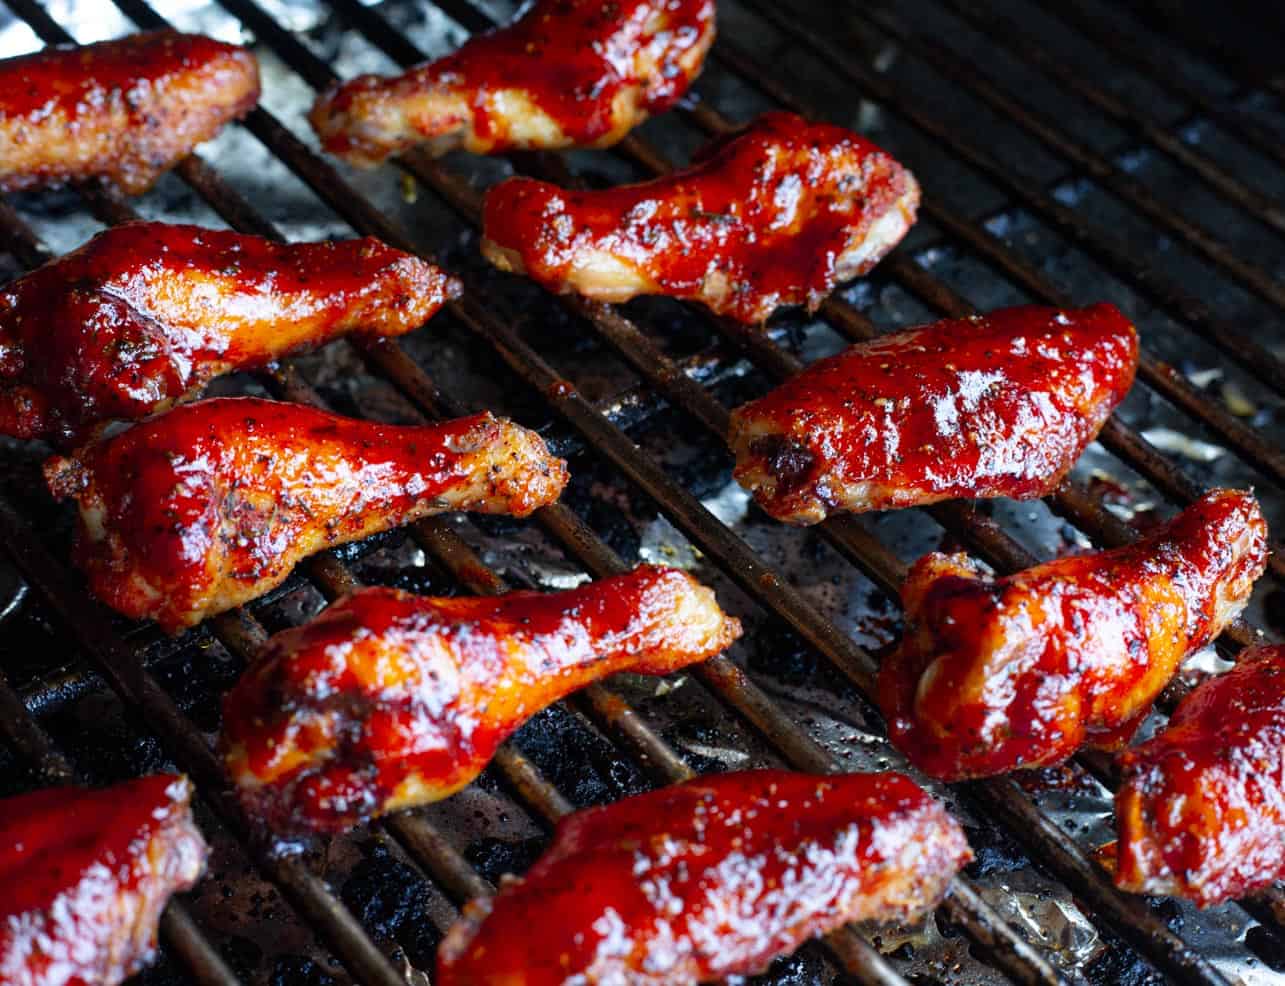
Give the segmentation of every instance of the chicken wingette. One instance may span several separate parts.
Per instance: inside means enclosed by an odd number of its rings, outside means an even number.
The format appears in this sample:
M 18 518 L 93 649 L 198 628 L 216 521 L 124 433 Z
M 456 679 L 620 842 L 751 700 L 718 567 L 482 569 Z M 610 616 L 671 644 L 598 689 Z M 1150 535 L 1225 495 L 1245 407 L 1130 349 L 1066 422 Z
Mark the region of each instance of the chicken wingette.
M 554 292 L 574 293 L 606 302 L 621 302 L 639 295 L 663 295 L 700 302 L 715 312 L 747 323 L 764 322 L 779 306 L 804 305 L 814 310 L 837 284 L 866 272 L 900 241 L 915 220 L 920 191 L 912 174 L 874 144 L 838 126 L 810 122 L 788 112 L 761 115 L 745 132 L 714 144 L 688 169 L 646 182 L 611 189 L 578 191 L 527 178 L 510 178 L 489 191 L 485 201 L 483 252 L 499 269 L 522 273 Z
M 1113 750 L 1127 742 L 1186 656 L 1208 643 L 1242 610 L 1267 561 L 1267 531 L 1259 505 L 1250 493 L 1215 489 L 1146 537 L 1124 548 L 1055 560 L 1001 579 L 988 578 L 964 555 L 929 554 L 914 565 L 901 591 L 908 624 L 901 642 L 880 668 L 879 697 L 893 743 L 918 767 L 934 777 L 957 780 L 1055 764 L 1071 756 L 1082 744 Z

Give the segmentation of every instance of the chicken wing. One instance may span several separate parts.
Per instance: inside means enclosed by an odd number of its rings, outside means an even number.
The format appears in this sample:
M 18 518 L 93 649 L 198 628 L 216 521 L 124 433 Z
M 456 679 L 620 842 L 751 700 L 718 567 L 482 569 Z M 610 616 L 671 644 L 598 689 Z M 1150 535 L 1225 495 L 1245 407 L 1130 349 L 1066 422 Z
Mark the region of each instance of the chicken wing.
M 715 0 L 536 0 L 514 24 L 473 38 L 454 53 L 391 79 L 367 74 L 331 88 L 319 98 L 309 117 L 325 148 L 355 165 L 372 166 L 396 153 L 423 143 L 435 157 L 458 147 L 479 155 L 515 150 L 610 146 L 653 114 L 664 111 L 677 102 L 698 75 L 714 36 Z
M 1121 755 L 1123 782 L 1116 796 L 1116 882 L 1121 888 L 1138 893 L 1185 897 L 1204 907 L 1243 897 L 1285 878 L 1285 646 L 1263 646 L 1242 654 L 1235 669 L 1203 683 L 1181 703 L 1167 726 L 1157 737 Z
M 353 331 L 376 337 L 398 335 L 419 327 L 461 289 L 459 283 L 432 265 L 370 239 L 331 243 L 278 244 L 261 238 L 182 225 L 138 223 L 110 228 L 73 252 L 18 280 L 0 293 L 0 432 L 21 438 L 74 439 L 106 420 L 139 418 L 194 395 L 214 376 L 264 363 Z
M 730 443 L 737 457 L 735 476 L 768 514 L 787 523 L 813 524 L 836 512 L 910 507 L 958 497 L 1034 498 L 1048 494 L 1058 485 L 1131 387 L 1139 357 L 1135 329 L 1113 305 L 1066 311 L 1032 306 L 1008 309 L 973 318 L 945 320 L 864 343 L 815 364 L 764 397 L 740 407 L 733 413 Z
M 776 771 L 749 771 L 701 778 L 571 815 L 559 824 L 551 847 L 522 879 L 506 878 L 495 897 L 471 902 L 439 948 L 437 982 L 443 986 L 557 986 L 568 983 L 628 983 L 634 986 L 681 986 L 763 971 L 775 956 L 792 951 L 810 938 L 853 920 L 910 920 L 935 905 L 971 854 L 960 826 L 910 779 L 897 773 L 812 776 Z
M 838 283 L 868 271 L 904 236 L 914 220 L 920 192 L 912 174 L 872 143 L 840 127 L 809 122 L 791 113 L 765 113 L 746 131 L 711 148 L 690 168 L 649 182 L 606 190 L 572 191 L 528 178 L 510 178 L 492 189 L 485 199 L 483 253 L 500 269 L 525 274 L 550 290 L 616 303 L 649 293 L 694 300 L 745 323 L 763 322 L 780 306 L 805 304 L 813 310 Z
M 1248 493 L 1215 489 L 1147 538 L 1117 550 L 1059 559 L 995 581 L 982 575 L 965 555 L 929 554 L 913 565 L 902 592 L 908 627 L 897 650 L 884 662 L 879 679 L 880 701 L 894 744 L 917 766 L 934 777 L 955 780 L 1059 763 L 1085 743 L 1110 750 L 1126 742 L 1185 657 L 1214 638 L 1242 609 L 1267 560 L 1266 527 L 1257 501 Z
M 501 743 L 529 717 L 574 690 L 619 670 L 660 676 L 719 653 L 740 635 L 740 622 L 722 613 L 711 591 L 675 569 L 643 567 L 631 573 L 558 593 L 515 592 L 499 597 L 425 598 L 390 589 L 366 589 L 336 604 L 311 623 L 276 635 L 224 702 L 224 743 L 229 769 L 250 808 L 280 830 L 340 830 L 372 816 L 445 798 L 475 779 Z
M 190 815 L 191 785 L 184 776 L 163 775 L 140 778 L 102 790 L 59 788 L 39 791 L 0 802 L 0 963 L 0 981 L 9 986 L 114 986 L 146 965 L 154 955 L 159 916 L 171 895 L 193 887 L 203 871 L 207 848 Z
M 171 634 L 256 597 L 283 582 L 300 558 L 444 510 L 466 510 L 524 516 L 558 498 L 567 478 L 564 461 L 551 457 L 539 435 L 487 413 L 429 426 L 393 426 L 353 420 L 299 405 L 248 398 L 222 398 L 188 404 L 45 465 L 46 479 L 55 497 L 77 499 L 81 513 L 74 553 L 96 596 L 131 619 L 152 618 Z
M 107 177 L 129 194 L 141 194 L 199 144 L 215 136 L 226 123 L 249 112 L 258 102 L 260 90 L 257 60 L 246 50 L 204 37 L 165 30 L 79 47 L 54 48 L 0 61 L 0 190 L 13 191 L 99 176 Z

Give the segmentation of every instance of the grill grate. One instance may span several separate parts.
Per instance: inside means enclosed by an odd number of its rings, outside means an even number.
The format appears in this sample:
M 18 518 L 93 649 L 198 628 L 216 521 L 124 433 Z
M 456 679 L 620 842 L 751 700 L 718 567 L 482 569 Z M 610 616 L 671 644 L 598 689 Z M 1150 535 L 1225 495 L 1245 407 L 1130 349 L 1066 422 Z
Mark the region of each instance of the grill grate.
M 622 398 L 594 403 L 566 382 L 515 326 L 501 304 L 483 306 L 489 286 L 483 274 L 465 272 L 467 297 L 450 308 L 454 318 L 545 400 L 576 438 L 656 503 L 664 515 L 761 608 L 783 621 L 863 694 L 869 695 L 875 658 L 621 430 L 663 401 L 721 440 L 729 414 L 700 358 L 676 359 L 622 310 L 575 299 L 562 304 L 646 381 Z M 145 720 L 194 779 L 205 801 L 358 981 L 392 984 L 406 980 L 302 855 L 263 844 L 235 801 L 206 739 L 146 667 L 163 659 L 127 639 L 100 610 L 88 610 L 75 579 L 33 532 L 29 518 L 0 499 L 0 531 L 22 571 L 108 682 Z M 1280 394 L 1285 378 L 1276 356 L 1214 315 L 1212 309 L 1042 187 L 964 137 L 889 81 L 766 0 L 746 0 L 745 7 L 982 174 L 1120 279 Z M 953 794 L 974 812 L 998 818 L 1106 925 L 1177 982 L 1226 983 L 1220 969 L 1167 925 L 1161 910 L 1117 892 L 1077 845 L 1017 782 L 1006 779 L 961 786 Z M 1167 207 L 1105 157 L 1087 151 L 944 51 L 875 9 L 862 12 L 888 36 L 932 64 L 1270 304 L 1280 308 L 1285 293 L 1262 265 L 1239 260 L 1231 246 Z M 779 702 L 726 656 L 697 669 L 693 677 L 754 729 L 766 747 L 797 768 L 827 772 L 843 765 Z M 270 113 L 259 108 L 244 127 L 352 228 L 414 252 L 418 247 L 396 223 Z M 971 880 L 959 879 L 941 910 L 943 922 L 961 927 L 981 953 L 1016 981 L 1051 983 L 1078 976 L 1032 947 L 994 911 Z M 1270 484 L 1285 483 L 1285 458 L 1274 444 L 1216 404 L 1155 353 L 1146 354 L 1139 380 L 1222 441 Z M 588 689 L 567 704 L 628 752 L 656 783 L 690 777 L 693 768 L 612 684 Z M 1064 75 L 1047 53 L 1027 46 L 1018 52 L 1112 115 L 1115 105 L 1146 141 L 1178 160 L 1255 216 L 1276 223 L 1266 196 L 1098 88 Z M 487 891 L 488 883 L 423 812 L 393 815 L 378 825 L 400 856 L 427 873 L 455 901 Z M 1066 305 L 1068 294 L 999 237 L 929 195 L 924 218 L 1036 299 Z M 448 416 L 463 410 L 399 344 L 355 342 L 362 358 L 425 418 Z M 1102 445 L 1175 503 L 1189 502 L 1203 487 L 1118 417 L 1103 431 Z M 446 520 L 414 524 L 413 540 L 467 592 L 501 592 L 506 584 Z M 949 503 L 924 513 L 1002 570 L 1030 565 L 1037 558 L 992 517 Z M 822 525 L 824 539 L 879 588 L 893 594 L 905 566 L 867 522 L 845 517 Z M 328 85 L 335 71 L 254 0 L 220 2 L 312 88 Z M 600 577 L 628 566 L 573 509 L 560 505 L 539 512 L 537 526 L 586 572 Z M 280 238 L 280 232 L 198 156 L 182 163 L 177 175 L 233 228 Z M 573 805 L 512 742 L 493 765 L 532 817 L 548 825 Z M 0 708 L 10 745 L 50 780 L 66 780 L 70 770 L 26 710 L 37 703 L 2 686 Z M 803 362 L 775 338 L 717 319 L 703 319 L 721 341 L 720 364 L 736 353 L 770 380 L 796 373 Z M 1048 505 L 1102 545 L 1124 543 L 1138 533 L 1085 484 L 1068 484 Z M 967 299 L 903 250 L 884 262 L 879 272 L 931 310 L 955 315 L 973 310 Z M 191 918 L 176 906 L 166 916 L 166 939 L 199 982 L 236 981 Z M 409 154 L 398 163 L 472 225 L 481 199 L 469 180 L 419 154 Z M 839 967 L 863 983 L 903 983 L 897 969 L 852 928 L 825 943 Z M 424 55 L 377 12 L 353 0 L 333 0 L 333 11 L 398 63 L 420 61 Z M 807 112 L 792 90 L 742 48 L 723 37 L 714 60 L 782 106 Z M 245 661 L 267 632 L 255 614 L 244 610 L 211 620 L 214 639 Z M 328 553 L 300 566 L 323 596 L 331 599 L 359 584 L 347 558 Z M 31 267 L 49 254 L 13 207 L 0 207 L 0 234 L 14 258 Z M 879 329 L 859 307 L 836 296 L 820 312 L 836 333 L 848 340 L 871 338 Z M 104 224 L 135 218 L 133 207 L 99 186 L 78 189 L 85 206 Z M 266 375 L 262 385 L 286 399 L 321 402 L 299 371 L 285 365 Z M 35 0 L 5 0 L 48 44 L 71 39 Z M 635 135 L 617 149 L 644 174 L 667 171 L 667 156 Z M 682 107 L 678 115 L 704 134 L 724 133 L 732 125 L 706 102 Z M 439 9 L 470 32 L 491 26 L 488 16 L 463 0 L 441 0 Z M 1009 31 L 964 0 L 944 1 L 1003 45 Z M 557 159 L 529 154 L 514 162 L 523 170 L 564 181 L 573 177 Z M 116 0 L 116 6 L 141 28 L 160 26 L 161 16 L 143 0 Z M 1277 892 L 1249 909 L 1265 925 L 1282 926 L 1282 898 Z M 1220 112 L 1254 146 L 1271 141 L 1259 126 Z M 1256 632 L 1242 623 L 1221 641 L 1229 655 L 1252 641 Z M 1109 784 L 1109 770 L 1087 758 L 1088 769 Z

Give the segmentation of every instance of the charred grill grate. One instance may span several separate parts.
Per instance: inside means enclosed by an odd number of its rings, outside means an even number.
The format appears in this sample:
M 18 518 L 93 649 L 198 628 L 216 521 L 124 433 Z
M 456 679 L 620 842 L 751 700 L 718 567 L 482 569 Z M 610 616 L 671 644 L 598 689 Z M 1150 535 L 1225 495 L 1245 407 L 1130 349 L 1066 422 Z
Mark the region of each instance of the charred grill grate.
M 1118 502 L 1109 484 L 1073 482 L 1048 499 L 1049 510 L 948 504 L 887 519 L 833 519 L 813 533 L 775 530 L 729 510 L 722 446 L 730 404 L 797 370 L 815 353 L 933 313 L 956 314 L 1023 298 L 1063 305 L 1111 293 L 1140 318 L 1147 349 L 1132 405 L 1106 427 L 1091 463 L 1177 505 L 1214 482 L 1258 482 L 1277 522 L 1285 467 L 1273 421 L 1235 416 L 1244 404 L 1272 407 L 1285 390 L 1285 370 L 1265 340 L 1279 343 L 1285 214 L 1271 197 L 1285 158 L 1271 128 L 1274 79 L 1254 79 L 1245 98 L 1175 76 L 1148 50 L 1139 65 L 1166 101 L 1190 105 L 1197 117 L 1174 126 L 1097 83 L 972 0 L 924 2 L 921 28 L 880 8 L 808 12 L 750 0 L 722 3 L 723 32 L 698 91 L 705 97 L 642 129 L 681 149 L 733 126 L 714 106 L 784 107 L 839 119 L 836 102 L 872 99 L 881 142 L 924 177 L 923 228 L 866 282 L 825 304 L 820 320 L 765 334 L 659 302 L 617 308 L 576 300 L 555 302 L 485 271 L 466 242 L 435 244 L 469 285 L 467 296 L 422 335 L 459 355 L 458 368 L 414 342 L 352 343 L 360 359 L 334 367 L 319 356 L 274 369 L 253 383 L 281 397 L 409 418 L 446 417 L 481 403 L 539 422 L 608 493 L 580 490 L 527 525 L 433 519 L 413 524 L 408 540 L 314 557 L 274 599 L 215 619 L 174 644 L 115 620 L 87 601 L 58 537 L 35 533 L 51 512 L 30 489 L 32 453 L 6 446 L 13 468 L 0 499 L 0 533 L 33 592 L 18 618 L 89 660 L 56 669 L 37 659 L 19 691 L 0 679 L 0 728 L 10 749 L 50 783 L 69 779 L 67 712 L 111 689 L 127 712 L 123 736 L 150 737 L 197 782 L 216 847 L 215 872 L 186 908 L 171 906 L 164 929 L 177 981 L 428 981 L 423 952 L 360 885 L 389 882 L 440 933 L 461 900 L 487 891 L 487 877 L 520 860 L 505 854 L 581 802 L 719 766 L 712 752 L 827 772 L 848 765 L 849 749 L 819 728 L 806 698 L 819 680 L 832 718 L 877 747 L 877 720 L 863 703 L 876 663 L 839 606 L 822 607 L 809 564 L 843 582 L 835 596 L 895 595 L 903 560 L 946 533 L 1003 570 L 1026 566 L 1056 547 L 1059 516 L 1102 546 L 1127 542 L 1147 515 Z M 514 578 L 542 581 L 615 573 L 649 551 L 682 551 L 694 546 L 707 573 L 739 589 L 767 650 L 802 654 L 798 688 L 782 688 L 779 657 L 715 660 L 687 675 L 700 683 L 657 698 L 626 678 L 588 689 L 505 746 L 476 792 L 317 847 L 270 846 L 236 803 L 209 744 L 212 703 L 266 634 L 371 577 L 428 580 L 434 591 L 499 592 Z M 1285 934 L 1285 897 L 1278 890 L 1214 918 L 1118 894 L 1075 837 L 1057 788 L 1003 779 L 943 791 L 988 839 L 1020 841 L 1013 872 L 1041 888 L 1028 896 L 1087 914 L 1103 941 L 1086 973 L 1095 981 L 1159 971 L 1179 983 L 1268 982 Z M 357 231 L 422 254 L 427 244 L 404 230 L 421 212 L 389 191 L 388 171 L 346 178 L 272 112 L 280 99 L 295 126 L 301 107 L 351 59 L 422 60 L 414 35 L 442 49 L 493 23 L 485 5 L 453 0 L 428 6 L 333 0 L 316 29 L 298 33 L 286 21 L 304 5 L 221 0 L 220 7 L 254 36 L 269 73 L 264 105 L 244 122 L 253 146 L 292 180 L 287 193 L 323 232 Z M 937 917 L 947 936 L 918 943 L 934 963 L 848 928 L 773 975 L 808 982 L 843 973 L 863 983 L 903 984 L 905 977 L 1051 983 L 1082 978 L 1071 922 L 1013 912 L 984 865 L 957 882 Z M 252 183 L 243 195 L 223 173 L 237 166 L 219 139 L 139 204 L 150 218 L 187 214 L 190 193 L 231 227 L 264 236 L 301 235 L 299 220 Z M 0 205 L 0 240 L 20 268 L 50 256 L 33 226 L 75 243 L 84 212 L 109 225 L 136 217 L 135 206 L 98 186 Z M 497 175 L 495 162 L 439 162 L 411 153 L 399 161 L 441 229 L 475 228 L 482 180 Z M 610 155 L 520 156 L 515 168 L 562 181 L 651 176 L 671 166 L 657 145 L 635 134 Z M 1083 120 L 1051 118 L 1010 82 L 1034 73 L 1129 136 L 1131 160 L 1076 133 Z M 1108 62 L 1129 53 L 1107 21 L 1044 3 L 1043 33 L 1058 22 Z M 280 891 L 295 913 L 256 904 L 232 927 L 215 897 L 261 878 Z M 571 788 L 552 743 L 582 735 L 583 770 L 618 777 L 589 791 Z M 960 205 L 936 162 L 919 163 L 925 140 L 970 172 L 959 187 L 989 205 L 985 220 Z M 276 926 L 310 958 L 259 961 L 235 942 Z M 1041 170 L 1015 166 L 987 146 L 988 135 L 1021 133 L 1046 155 Z M 74 40 L 37 0 L 4 0 L 45 44 Z M 1175 169 L 1198 189 L 1183 210 L 1149 187 L 1151 165 Z M 998 115 L 991 125 L 963 128 L 943 81 Z M 1108 767 L 1085 757 L 1067 771 L 1076 786 L 1111 785 Z M 134 27 L 162 26 L 162 16 L 144 0 L 114 0 Z M 659 511 L 642 535 L 613 517 L 612 503 Z M 1223 375 L 1221 401 L 1188 378 L 1202 360 Z M 1173 264 L 1137 251 L 1169 237 L 1188 255 Z M 1230 657 L 1258 634 L 1243 623 L 1225 633 L 1219 648 Z M 486 378 L 504 371 L 529 385 L 527 394 L 508 394 Z M 1212 465 L 1182 465 L 1156 446 L 1198 457 L 1218 453 Z M 1115 230 L 1104 197 L 1134 217 Z M 724 747 L 687 733 L 707 721 Z M 674 462 L 671 444 L 710 462 Z M 892 44 L 907 76 L 888 72 Z M 886 748 L 853 765 L 888 763 Z M 180 9 L 179 28 L 204 25 Z M 479 818 L 464 806 L 500 806 Z M 1266 583 L 1284 573 L 1276 555 Z

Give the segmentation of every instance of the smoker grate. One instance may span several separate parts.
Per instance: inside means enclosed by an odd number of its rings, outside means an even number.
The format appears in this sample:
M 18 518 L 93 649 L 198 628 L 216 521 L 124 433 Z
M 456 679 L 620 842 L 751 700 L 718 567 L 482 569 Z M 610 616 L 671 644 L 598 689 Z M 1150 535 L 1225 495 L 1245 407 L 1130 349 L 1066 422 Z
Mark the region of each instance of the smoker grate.
M 863 285 L 825 303 L 821 320 L 764 333 L 659 302 L 617 308 L 573 299 L 555 303 L 501 280 L 473 259 L 471 238 L 445 264 L 463 273 L 469 291 L 444 317 L 466 331 L 457 346 L 507 368 L 538 396 L 492 398 L 550 422 L 551 435 L 628 502 L 640 491 L 672 528 L 666 551 L 690 543 L 756 612 L 764 636 L 779 622 L 829 665 L 811 667 L 850 724 L 877 729 L 866 705 L 876 659 L 800 585 L 817 550 L 837 552 L 820 567 L 892 597 L 904 571 L 902 546 L 940 539 L 942 529 L 1003 570 L 1025 566 L 1056 547 L 1025 509 L 948 504 L 894 518 L 833 520 L 813 534 L 762 529 L 689 488 L 709 474 L 679 474 L 659 444 L 721 449 L 731 393 L 793 374 L 823 347 L 866 338 L 914 313 L 968 313 L 995 272 L 1013 295 L 1059 304 L 1099 298 L 1092 276 L 1122 287 L 1126 308 L 1152 317 L 1140 379 L 1145 409 L 1113 418 L 1087 465 L 1149 482 L 1147 495 L 1185 504 L 1214 480 L 1244 484 L 1257 473 L 1274 519 L 1285 466 L 1270 415 L 1246 423 L 1181 372 L 1193 352 L 1235 384 L 1242 399 L 1270 409 L 1285 387 L 1280 361 L 1268 345 L 1285 295 L 1264 257 L 1280 261 L 1281 212 L 1266 191 L 1280 174 L 1249 182 L 1223 162 L 1225 147 L 1196 148 L 1189 126 L 1167 125 L 1079 74 L 971 0 L 924 3 L 932 17 L 915 32 L 885 9 L 833 13 L 843 32 L 830 41 L 813 26 L 828 15 L 748 0 L 721 4 L 724 27 L 698 101 L 679 107 L 685 137 L 664 120 L 644 128 L 678 147 L 733 126 L 713 105 L 747 105 L 745 93 L 814 115 L 832 115 L 834 76 L 995 186 L 986 220 L 928 191 L 921 231 L 877 271 L 878 299 Z M 90 607 L 61 550 L 36 533 L 38 508 L 9 481 L 0 500 L 0 533 L 55 630 L 90 660 L 90 667 L 40 668 L 19 694 L 0 678 L 0 726 L 12 749 L 54 783 L 73 773 L 36 721 L 96 693 L 100 675 L 197 784 L 225 853 L 249 860 L 287 897 L 296 915 L 249 913 L 258 928 L 303 920 L 344 968 L 311 943 L 316 965 L 254 963 L 227 945 L 233 936 L 206 892 L 166 913 L 165 940 L 187 975 L 202 982 L 350 980 L 388 984 L 429 979 L 424 967 L 390 945 L 377 908 L 364 927 L 331 876 L 376 842 L 429 902 L 426 912 L 440 931 L 459 901 L 489 890 L 472 836 L 516 830 L 505 816 L 474 818 L 464 806 L 505 799 L 535 835 L 584 799 L 524 731 L 499 754 L 491 771 L 507 788 L 388 818 L 370 830 L 319 846 L 275 846 L 240 809 L 209 745 L 209 710 L 176 697 L 175 675 L 226 654 L 224 688 L 268 632 L 356 586 L 369 567 L 357 550 L 319 555 L 273 601 L 221 616 L 172 645 Z M 773 974 L 780 982 L 830 979 L 838 969 L 865 984 L 924 979 L 1041 983 L 1116 978 L 1123 962 L 1144 982 L 1152 966 L 1180 983 L 1268 982 L 1285 923 L 1285 899 L 1279 891 L 1210 917 L 1117 893 L 1074 836 L 1059 790 L 1003 779 L 939 790 L 977 825 L 1017 835 L 1043 898 L 1060 882 L 1066 909 L 1087 914 L 1103 941 L 1088 970 L 1077 966 L 1072 921 L 1020 921 L 982 874 L 956 880 L 936 924 L 966 937 L 914 938 L 935 963 L 850 928 Z M 761 667 L 722 656 L 691 673 L 704 691 L 651 696 L 625 676 L 564 702 L 570 727 L 595 737 L 622 786 L 674 781 L 711 766 L 708 744 L 676 744 L 666 708 L 689 703 L 733 737 L 731 753 L 821 772 L 848 766 L 850 751 L 820 738 L 808 706 Z M 289 73 L 292 125 L 310 92 L 334 80 L 355 32 L 396 63 L 422 60 L 411 33 L 440 49 L 493 23 L 490 5 L 441 0 L 422 24 L 424 5 L 334 0 L 316 30 L 298 31 L 292 19 L 308 4 L 220 0 L 273 59 L 266 102 Z M 1119 161 L 1119 147 L 1097 149 L 1029 106 L 953 47 L 927 39 L 953 13 L 979 32 L 988 55 L 1007 49 L 1143 141 L 1144 154 L 1174 163 L 1223 198 L 1206 213 L 1265 224 L 1272 250 L 1248 251 L 1240 231 L 1176 209 Z M 557 560 L 562 577 L 601 576 L 627 568 L 604 517 L 581 498 L 541 511 L 532 525 L 468 526 L 437 518 L 413 524 L 410 544 L 458 591 L 497 592 L 522 571 L 496 543 L 520 540 Z M 416 215 L 387 190 L 387 175 L 344 177 L 266 107 L 248 117 L 244 129 L 349 228 L 424 253 L 392 215 Z M 1014 167 L 885 71 L 889 40 L 1033 138 L 1054 160 L 1040 177 Z M 460 413 L 486 388 L 440 368 L 415 344 L 351 342 L 372 377 L 400 397 L 395 414 L 428 419 Z M 28 219 L 52 232 L 82 208 L 106 225 L 136 218 L 135 206 L 93 184 L 60 202 L 21 197 L 0 206 L 0 238 L 17 264 L 29 268 L 50 256 Z M 1153 57 L 1144 67 L 1168 92 L 1281 165 L 1268 114 L 1165 73 Z M 1105 485 L 1075 480 L 1048 499 L 1050 511 L 1102 545 L 1128 542 L 1145 516 L 1113 503 Z M 517 155 L 513 167 L 562 181 L 664 173 L 669 157 L 635 134 L 608 165 L 598 156 Z M 196 155 L 176 169 L 180 180 L 232 228 L 280 238 L 281 228 L 221 173 L 234 164 L 214 149 L 218 170 Z M 412 152 L 397 163 L 448 207 L 433 217 L 475 227 L 480 197 L 474 181 L 495 178 L 493 162 L 437 162 Z M 1177 277 L 1097 218 L 1099 188 L 1208 264 L 1202 278 Z M 256 384 L 285 399 L 321 402 L 318 358 L 272 369 Z M 1209 468 L 1178 463 L 1147 438 L 1188 449 L 1195 431 L 1225 445 Z M 36 0 L 5 0 L 46 44 L 73 40 Z M 1117 59 L 1127 50 L 1101 40 L 1101 20 L 1059 7 L 1055 14 Z M 1110 768 L 1088 756 L 1069 769 L 1079 785 L 1111 784 Z M 120 11 L 141 29 L 164 23 L 146 0 L 114 0 Z M 813 66 L 786 85 L 786 61 L 749 56 L 749 49 L 807 57 Z M 1076 252 L 1074 276 L 1049 265 L 1051 232 Z M 1228 657 L 1255 639 L 1258 631 L 1239 623 L 1219 643 Z M 167 184 L 138 204 L 148 216 L 167 216 Z M 924 173 L 890 124 L 879 141 Z M 405 578 L 405 547 L 374 547 Z M 676 430 L 650 439 L 637 425 L 659 419 Z M 631 372 L 597 374 L 612 351 Z M 821 65 L 830 84 L 808 84 Z M 859 762 L 889 763 L 886 749 Z M 950 267 L 974 265 L 971 282 Z M 989 967 L 961 950 L 965 939 Z M 674 336 L 700 342 L 676 350 Z

